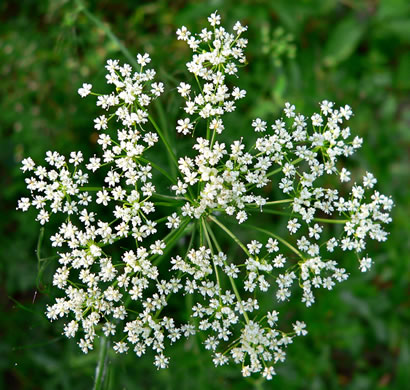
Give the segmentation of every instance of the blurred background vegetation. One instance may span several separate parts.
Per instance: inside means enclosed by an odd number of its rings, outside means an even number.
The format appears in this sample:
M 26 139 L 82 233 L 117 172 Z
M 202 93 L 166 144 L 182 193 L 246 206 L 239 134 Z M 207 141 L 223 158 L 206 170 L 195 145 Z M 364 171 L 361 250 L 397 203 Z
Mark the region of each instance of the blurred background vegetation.
M 235 129 L 235 136 L 247 133 L 251 119 L 257 116 L 273 121 L 286 101 L 296 104 L 298 111 L 309 115 L 318 109 L 317 102 L 324 99 L 351 105 L 355 113 L 349 124 L 353 133 L 365 138 L 364 146 L 352 160 L 360 175 L 367 169 L 377 175 L 379 191 L 392 195 L 396 203 L 388 242 L 370 248 L 375 265 L 367 275 L 360 274 L 355 263 L 350 264 L 351 278 L 331 292 L 321 292 L 316 304 L 308 310 L 296 304 L 290 310 L 303 316 L 311 333 L 288 347 L 288 360 L 277 367 L 278 375 L 272 383 L 243 380 L 237 367 L 213 368 L 210 357 L 194 341 L 182 342 L 171 349 L 170 369 L 157 372 L 152 365 L 152 355 L 139 360 L 131 354 L 119 357 L 110 354 L 107 389 L 302 389 L 311 390 L 334 389 L 406 389 L 410 381 L 409 223 L 410 69 L 410 4 L 408 0 L 261 0 L 160 1 L 104 0 L 83 2 L 64 0 L 0 1 L 0 177 L 1 183 L 0 218 L 0 389 L 91 389 L 98 352 L 83 355 L 74 343 L 59 336 L 60 327 L 47 321 L 43 313 L 50 297 L 47 291 L 53 266 L 37 262 L 36 251 L 39 228 L 32 215 L 15 212 L 16 199 L 24 193 L 24 180 L 19 168 L 21 158 L 31 156 L 39 162 L 50 148 L 66 153 L 74 149 L 93 153 L 96 149 L 92 120 L 97 113 L 93 99 L 81 100 L 76 91 L 83 82 L 89 82 L 104 91 L 104 63 L 109 58 L 126 59 L 110 30 L 131 53 L 149 52 L 161 79 L 169 86 L 162 102 L 164 123 L 172 130 L 180 102 L 172 89 L 187 76 L 184 65 L 189 55 L 188 49 L 175 39 L 175 29 L 183 24 L 193 31 L 199 31 L 211 11 L 218 10 L 229 28 L 238 19 L 249 25 L 249 66 L 242 70 L 240 86 L 249 92 L 237 112 L 229 115 L 227 127 Z

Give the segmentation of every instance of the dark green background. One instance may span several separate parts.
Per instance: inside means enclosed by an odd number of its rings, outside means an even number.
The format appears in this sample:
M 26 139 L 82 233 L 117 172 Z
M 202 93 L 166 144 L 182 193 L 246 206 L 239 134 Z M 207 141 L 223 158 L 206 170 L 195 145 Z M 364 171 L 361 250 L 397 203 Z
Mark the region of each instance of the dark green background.
M 226 135 L 246 135 L 252 117 L 260 116 L 273 121 L 286 100 L 296 104 L 298 110 L 308 116 L 317 109 L 317 102 L 324 99 L 351 105 L 355 113 L 350 122 L 352 132 L 365 138 L 364 146 L 352 160 L 359 173 L 367 169 L 377 175 L 379 191 L 392 195 L 396 203 L 388 242 L 370 248 L 375 264 L 369 274 L 362 274 L 350 263 L 351 278 L 331 292 L 321 292 L 315 305 L 307 311 L 297 304 L 288 309 L 303 316 L 308 325 L 309 335 L 288 347 L 288 361 L 277 366 L 278 375 L 270 384 L 241 379 L 238 367 L 214 369 L 209 357 L 194 340 L 180 343 L 171 350 L 172 361 L 169 370 L 155 371 L 151 355 L 139 360 L 131 354 L 119 357 L 111 354 L 106 389 L 335 389 L 406 389 L 410 381 L 409 222 L 410 60 L 410 3 L 406 0 L 349 0 L 193 1 L 151 2 L 102 0 L 85 2 L 90 13 L 106 24 L 132 54 L 148 51 L 161 79 L 167 83 L 167 90 L 161 101 L 165 111 L 162 122 L 172 130 L 176 119 L 175 113 L 181 102 L 176 96 L 175 86 L 187 76 L 184 65 L 190 53 L 185 45 L 175 39 L 175 29 L 183 24 L 197 32 L 203 27 L 210 12 L 218 10 L 228 28 L 238 19 L 249 25 L 248 65 L 241 73 L 240 86 L 249 92 L 236 112 L 228 116 Z M 97 113 L 93 99 L 81 99 L 76 91 L 83 82 L 91 82 L 97 89 L 104 90 L 104 64 L 107 58 L 125 59 L 117 44 L 82 11 L 76 1 L 51 0 L 31 1 L 0 1 L 0 178 L 1 182 L 0 261 L 0 387 L 7 389 L 91 389 L 98 352 L 83 355 L 73 342 L 60 337 L 61 324 L 50 324 L 42 314 L 51 297 L 41 291 L 49 285 L 53 265 L 48 266 L 39 278 L 35 249 L 39 230 L 32 214 L 16 213 L 16 199 L 24 194 L 24 181 L 18 165 L 23 157 L 31 156 L 39 162 L 50 148 L 66 153 L 74 149 L 93 153 L 96 148 L 92 120 Z M 187 141 L 177 139 L 178 149 L 183 150 Z M 156 106 L 154 115 L 161 114 Z

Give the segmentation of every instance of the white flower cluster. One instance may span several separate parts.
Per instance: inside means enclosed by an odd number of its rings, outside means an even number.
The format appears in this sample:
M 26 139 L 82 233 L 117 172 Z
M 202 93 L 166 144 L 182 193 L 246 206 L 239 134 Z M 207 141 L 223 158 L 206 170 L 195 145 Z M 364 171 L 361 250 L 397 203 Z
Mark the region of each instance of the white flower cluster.
M 199 137 L 193 147 L 198 153 L 194 159 L 187 157 L 179 158 L 179 170 L 183 176 L 172 188 L 177 195 L 186 194 L 188 186 L 192 186 L 198 183 L 201 187 L 199 197 L 186 203 L 182 208 L 182 215 L 199 219 L 202 215 L 214 211 L 222 210 L 229 215 L 235 215 L 240 224 L 247 219 L 247 214 L 244 209 L 246 205 L 252 205 L 263 206 L 267 201 L 261 196 L 257 196 L 249 192 L 245 186 L 255 183 L 258 188 L 267 185 L 266 172 L 262 168 L 264 164 L 263 158 L 254 158 L 250 153 L 244 153 L 244 145 L 239 139 L 230 145 L 230 154 L 226 149 L 225 144 L 217 141 L 211 146 L 209 140 Z M 228 157 L 224 162 L 224 156 Z M 249 169 L 253 165 L 253 169 Z
M 247 62 L 243 52 L 247 45 L 247 39 L 241 38 L 241 34 L 248 29 L 237 22 L 233 28 L 235 35 L 226 31 L 220 24 L 220 17 L 216 12 L 208 18 L 212 30 L 204 29 L 198 34 L 193 34 L 184 27 L 177 30 L 177 38 L 186 42 L 195 54 L 187 65 L 188 71 L 194 74 L 199 91 L 195 92 L 190 84 L 181 82 L 177 89 L 179 94 L 187 101 L 184 108 L 186 113 L 197 118 L 192 121 L 188 118 L 178 120 L 176 129 L 180 133 L 186 135 L 191 133 L 200 118 L 207 119 L 209 123 L 209 130 L 220 134 L 225 128 L 221 116 L 227 112 L 235 111 L 235 101 L 246 96 L 246 91 L 237 87 L 229 88 L 226 84 L 226 75 L 237 75 L 238 68 Z
M 270 380 L 275 373 L 273 365 L 279 361 L 284 361 L 286 355 L 284 349 L 288 344 L 292 343 L 293 337 L 307 334 L 305 323 L 298 321 L 293 325 L 293 332 L 285 333 L 276 328 L 279 313 L 276 311 L 268 312 L 259 320 L 249 318 L 254 313 L 260 313 L 259 300 L 249 297 L 246 301 L 242 300 L 233 280 L 240 277 L 240 271 L 237 265 L 228 263 L 226 254 L 222 252 L 213 254 L 212 245 L 218 246 L 217 242 L 212 243 L 214 236 L 208 225 L 204 224 L 205 234 L 211 236 L 208 249 L 204 245 L 197 250 L 191 248 L 185 259 L 180 256 L 171 259 L 172 270 L 184 275 L 181 282 L 185 293 L 202 296 L 193 307 L 191 317 L 198 322 L 197 329 L 207 336 L 204 343 L 206 349 L 213 351 L 215 366 L 227 364 L 229 360 L 242 365 L 242 374 L 247 377 L 253 373 L 261 372 L 264 377 Z M 246 262 L 246 269 L 251 271 L 253 278 L 259 285 L 260 290 L 266 292 L 270 285 L 265 279 L 263 272 L 267 274 L 272 270 L 272 266 L 265 261 L 263 265 L 255 266 L 258 260 L 249 258 Z M 233 290 L 221 288 L 221 280 L 223 276 L 229 279 Z M 242 325 L 239 337 L 235 336 L 238 323 Z M 244 291 L 254 291 L 245 282 Z M 219 353 L 218 349 L 221 345 L 230 345 Z M 272 243 L 269 239 L 267 247 L 271 247 Z
M 92 348 L 97 329 L 102 328 L 104 335 L 115 335 L 119 326 L 129 335 L 129 340 L 133 340 L 142 333 L 142 339 L 152 340 L 142 347 L 140 342 L 135 349 L 140 354 L 150 345 L 158 354 L 158 365 L 164 366 L 162 359 L 163 341 L 160 329 L 174 329 L 172 322 L 159 325 L 150 313 L 155 312 L 167 304 L 163 291 L 178 291 L 178 283 L 174 279 L 161 283 L 158 279 L 158 270 L 151 260 L 162 255 L 166 245 L 164 240 L 147 241 L 157 230 L 157 223 L 148 216 L 155 211 L 155 204 L 149 200 L 155 192 L 155 187 L 152 183 L 152 166 L 141 156 L 158 141 L 158 135 L 143 128 L 148 116 L 145 106 L 163 91 L 162 83 L 151 83 L 149 92 L 145 94 L 144 89 L 156 73 L 152 70 L 143 71 L 143 66 L 150 61 L 146 53 L 137 57 L 142 69 L 132 74 L 130 65 L 119 66 L 118 61 L 107 61 L 107 83 L 116 85 L 116 91 L 108 95 L 99 95 L 97 105 L 107 110 L 112 107 L 118 107 L 108 119 L 103 115 L 95 120 L 95 128 L 100 131 L 98 142 L 103 150 L 102 157 L 92 156 L 83 170 L 78 168 L 83 161 L 82 152 L 72 152 L 68 161 L 56 152 L 47 152 L 46 161 L 50 167 L 36 166 L 31 158 L 24 159 L 22 170 L 35 174 L 26 180 L 27 187 L 31 192 L 31 198 L 21 198 L 17 207 L 25 211 L 32 205 L 38 210 L 37 220 L 43 225 L 49 221 L 50 214 L 65 214 L 65 219 L 51 238 L 52 247 L 62 248 L 59 254 L 59 264 L 52 283 L 64 292 L 65 298 L 57 298 L 56 303 L 47 309 L 47 316 L 52 320 L 71 315 L 74 319 L 66 323 L 63 333 L 69 338 L 81 332 L 80 347 L 85 352 Z M 137 249 L 125 251 L 119 259 L 104 251 L 117 241 L 133 237 Z M 126 295 L 130 301 L 139 301 L 142 308 L 139 319 L 122 326 L 120 321 L 127 319 L 130 308 L 122 300 Z M 99 170 L 104 173 L 103 187 L 89 187 L 89 170 L 93 173 Z M 158 283 L 158 291 L 143 298 L 143 294 L 148 287 Z M 115 344 L 115 351 L 125 352 L 128 348 L 122 340 Z M 90 92 L 90 85 L 85 83 L 78 93 L 83 97 Z M 108 128 L 109 122 L 116 117 L 117 132 Z M 178 227 L 180 219 L 173 214 L 172 227 Z M 93 205 L 102 205 L 103 209 L 94 208 Z M 190 333 L 190 327 L 186 326 L 184 331 Z
M 111 337 L 116 353 L 125 353 L 131 349 L 140 357 L 150 349 L 155 352 L 155 367 L 166 368 L 169 362 L 166 352 L 167 345 L 198 333 L 203 334 L 205 349 L 211 351 L 216 366 L 233 362 L 241 365 L 244 377 L 258 372 L 269 380 L 275 373 L 275 364 L 285 360 L 285 347 L 296 337 L 307 335 L 305 322 L 295 320 L 282 331 L 278 327 L 279 314 L 276 303 L 289 300 L 298 285 L 303 291 L 301 300 L 309 307 L 315 300 L 313 290 L 319 288 L 330 289 L 348 277 L 343 252 L 352 251 L 357 255 L 360 271 L 368 271 L 373 261 L 365 252 L 367 239 L 385 241 L 388 237 L 382 226 L 391 222 L 392 199 L 373 190 L 377 180 L 367 171 L 360 185 L 355 182 L 349 193 L 345 186 L 352 176 L 339 159 L 351 156 L 363 143 L 359 137 L 351 138 L 350 129 L 343 124 L 354 114 L 348 105 L 338 108 L 330 101 L 320 102 L 320 111 L 309 118 L 297 113 L 294 105 L 286 103 L 283 116 L 268 128 L 267 121 L 257 118 L 250 123 L 258 137 L 253 145 L 247 147 L 242 138 L 234 141 L 228 146 L 219 138 L 224 127 L 221 116 L 234 109 L 234 101 L 246 94 L 236 86 L 231 91 L 225 83 L 225 75 L 236 74 L 238 66 L 245 63 L 243 51 L 247 41 L 239 36 L 247 29 L 238 22 L 234 28 L 236 36 L 219 27 L 221 17 L 216 12 L 208 18 L 212 28 L 194 36 L 184 27 L 178 30 L 178 39 L 185 40 L 195 53 L 187 66 L 198 82 L 199 91 L 195 94 L 190 84 L 181 83 L 177 90 L 186 100 L 185 112 L 196 117 L 192 124 L 189 118 L 179 120 L 177 131 L 189 134 L 201 117 L 206 121 L 206 136 L 197 137 L 193 146 L 195 156 L 176 156 L 164 134 L 148 112 L 150 102 L 162 94 L 165 85 L 153 81 L 156 71 L 144 68 L 151 62 L 148 54 L 137 55 L 138 71 L 111 59 L 107 63 L 107 83 L 116 87 L 112 93 L 100 95 L 93 92 L 91 84 L 84 84 L 78 91 L 80 96 L 95 95 L 99 106 L 108 113 L 93 120 L 102 152 L 85 161 L 81 152 L 72 152 L 68 159 L 55 152 L 46 152 L 46 166 L 36 165 L 31 158 L 23 160 L 22 170 L 33 174 L 25 181 L 32 196 L 19 199 L 18 208 L 25 211 L 32 207 L 37 210 L 37 220 L 44 226 L 53 214 L 64 215 L 50 241 L 58 252 L 58 263 L 52 282 L 62 293 L 46 311 L 51 321 L 65 317 L 64 334 L 70 338 L 76 337 L 83 352 L 91 350 L 97 337 Z M 285 215 L 289 237 L 283 237 L 258 225 L 242 225 L 266 238 L 243 243 L 224 221 L 236 226 L 246 221 L 251 223 L 256 213 L 266 221 L 269 214 Z M 175 177 L 146 156 L 146 151 L 156 145 L 161 138 L 178 171 Z M 230 260 L 219 244 L 221 235 L 236 244 L 243 253 Z M 173 313 L 172 302 L 178 302 L 188 295 L 193 306 L 182 323 L 180 313 Z M 169 193 L 159 194 L 154 184 L 161 180 L 158 174 L 170 180 Z M 284 195 L 283 199 L 274 199 L 267 186 L 276 183 Z M 273 297 L 273 307 L 265 308 L 260 299 L 264 294 Z M 328 187 L 332 181 L 328 174 L 341 182 L 340 190 Z M 181 253 L 175 249 L 185 235 L 189 239 Z M 331 226 L 342 227 L 335 234 Z

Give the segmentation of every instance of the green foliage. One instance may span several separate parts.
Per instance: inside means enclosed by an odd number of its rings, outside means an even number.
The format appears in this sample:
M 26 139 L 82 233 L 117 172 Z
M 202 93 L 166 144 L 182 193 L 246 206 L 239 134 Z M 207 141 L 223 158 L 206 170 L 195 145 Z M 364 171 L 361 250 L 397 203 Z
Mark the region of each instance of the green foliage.
M 103 66 L 107 58 L 127 60 L 122 45 L 132 53 L 147 51 L 152 55 L 152 63 L 159 67 L 159 78 L 167 82 L 169 91 L 185 78 L 184 65 L 188 54 L 184 46 L 174 40 L 174 32 L 182 23 L 197 30 L 209 13 L 217 8 L 228 24 L 240 19 L 249 25 L 249 65 L 244 71 L 240 85 L 249 92 L 238 111 L 227 118 L 226 127 L 235 129 L 235 137 L 248 131 L 251 118 L 259 116 L 272 120 L 285 101 L 293 101 L 302 112 L 313 112 L 317 101 L 327 99 L 350 104 L 356 114 L 351 122 L 352 131 L 366 140 L 354 163 L 361 173 L 368 169 L 378 177 L 381 192 L 392 195 L 396 203 L 388 244 L 367 249 L 374 255 L 375 266 L 365 279 L 358 271 L 332 293 L 321 292 L 316 304 L 307 311 L 295 303 L 293 309 L 295 313 L 303 312 L 310 334 L 288 348 L 288 360 L 278 368 L 278 375 L 271 384 L 243 380 L 235 368 L 216 369 L 196 338 L 180 344 L 172 351 L 170 369 L 157 372 L 152 365 L 152 355 L 137 360 L 134 355 L 120 356 L 107 354 L 102 389 L 258 389 L 274 387 L 280 389 L 405 389 L 409 381 L 409 259 L 409 175 L 408 164 L 410 109 L 408 94 L 410 87 L 410 4 L 405 0 L 343 0 L 257 1 L 239 0 L 135 2 L 131 0 L 87 1 L 85 12 L 78 1 L 53 0 L 36 2 L 27 1 L 0 3 L 0 43 L 1 105 L 0 134 L 1 207 L 0 300 L 2 313 L 0 318 L 0 388 L 21 389 L 91 389 L 100 351 L 84 356 L 72 342 L 61 337 L 56 326 L 51 326 L 42 313 L 50 299 L 48 294 L 53 261 L 46 245 L 36 257 L 39 228 L 32 217 L 15 213 L 16 199 L 23 193 L 24 183 L 17 164 L 28 154 L 39 161 L 50 148 L 66 153 L 73 148 L 94 153 L 96 140 L 91 124 L 96 110 L 92 101 L 81 100 L 76 91 L 83 81 L 91 81 L 99 91 L 103 88 Z M 162 128 L 172 133 L 180 101 L 171 94 L 166 94 L 155 114 Z M 166 152 L 156 157 L 161 166 L 167 165 Z M 272 215 L 272 229 L 277 227 L 278 219 Z M 181 146 L 188 143 L 180 138 Z

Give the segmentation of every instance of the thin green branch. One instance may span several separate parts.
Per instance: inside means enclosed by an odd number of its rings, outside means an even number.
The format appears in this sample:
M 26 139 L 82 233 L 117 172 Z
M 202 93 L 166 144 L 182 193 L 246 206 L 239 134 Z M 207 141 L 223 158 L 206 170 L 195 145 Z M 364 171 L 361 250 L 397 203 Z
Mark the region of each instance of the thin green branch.
M 248 224 L 244 224 L 244 225 L 253 229 L 259 231 L 272 237 L 276 239 L 286 246 L 301 258 L 304 259 L 304 257 L 302 253 L 287 241 L 281 237 L 267 230 L 257 227 L 253 225 Z
M 170 232 L 163 240 L 166 244 L 166 248 L 164 250 L 162 255 L 156 255 L 158 256 L 151 259 L 153 264 L 156 265 L 160 263 L 160 262 L 176 244 L 180 237 L 184 234 L 185 230 L 185 229 L 188 225 L 190 221 L 189 217 L 188 219 L 183 220 L 180 225 L 177 229 Z M 169 240 L 169 242 L 165 241 Z
M 289 203 L 293 202 L 293 198 L 288 198 L 290 199 L 285 199 L 274 201 L 266 202 L 262 207 L 270 205 L 274 205 L 279 204 Z M 260 207 L 260 206 L 253 204 L 247 204 L 247 207 Z
M 133 55 L 129 51 L 114 34 L 111 30 L 106 24 L 91 13 L 86 7 L 82 0 L 76 0 L 80 12 L 84 13 L 85 16 L 98 27 L 103 30 L 107 37 L 111 40 L 117 45 L 119 49 L 127 59 L 136 69 L 140 67 Z
M 275 170 L 270 172 L 265 176 L 268 177 L 269 177 L 274 175 L 282 171 L 283 167 L 280 167 Z M 298 158 L 292 161 L 291 164 L 294 165 L 302 161 L 304 159 L 300 157 L 301 158 Z
M 245 253 L 247 256 L 251 256 L 250 255 L 247 249 L 239 239 L 224 225 L 214 217 L 210 215 L 208 218 L 216 224 L 230 236 Z
M 228 276 L 230 282 L 235 295 L 242 309 L 243 315 L 245 319 L 246 323 L 249 323 L 249 318 L 243 306 L 242 300 L 234 280 L 231 276 Z M 209 224 L 206 224 L 210 235 L 211 236 L 216 248 L 217 248 L 218 252 L 222 251 L 216 238 Z
M 320 222 L 332 224 L 344 224 L 348 222 L 350 221 L 347 219 L 342 219 L 344 220 L 338 219 L 317 218 L 313 218 L 312 220 L 316 222 Z M 263 209 L 263 212 L 270 214 L 280 215 L 297 218 L 301 218 L 303 217 L 297 214 L 293 214 L 285 212 L 275 210 Z
M 160 100 L 155 100 L 155 106 L 157 110 L 159 117 L 159 122 L 160 120 L 162 131 L 163 129 L 164 136 L 168 141 L 171 147 L 171 148 L 175 145 L 171 145 L 170 136 L 169 138 L 168 124 L 167 119 L 165 115 L 164 110 L 162 106 L 159 101 Z M 170 154 L 168 154 L 169 161 L 170 163 L 170 167 L 169 167 L 172 171 L 172 176 L 175 177 L 177 176 L 177 171 L 176 166 L 172 163 Z
M 154 127 L 165 146 L 167 150 L 170 160 L 177 168 L 178 166 L 177 158 L 176 156 L 172 149 L 170 144 L 167 138 L 154 120 L 151 115 L 148 115 L 148 118 L 151 123 Z
M 99 356 L 98 363 L 96 369 L 95 379 L 94 383 L 93 390 L 98 390 L 102 389 L 107 360 L 106 357 L 107 357 L 107 353 L 109 342 L 105 336 L 100 336 Z
M 289 203 L 293 202 L 293 198 L 289 198 L 291 199 L 285 199 L 274 201 L 266 202 L 265 205 L 274 205 L 278 204 Z
M 208 232 L 207 225 L 204 219 L 205 218 L 201 218 L 201 222 L 203 226 L 203 231 L 210 250 L 211 250 L 212 255 L 214 254 L 213 252 L 213 248 L 210 237 Z M 214 269 L 218 286 L 219 292 L 219 300 L 221 300 L 220 296 L 221 292 L 221 286 L 219 274 L 217 267 L 215 263 L 214 259 L 212 259 Z
M 174 184 L 176 183 L 176 180 L 165 170 L 153 162 L 151 161 L 149 161 L 142 157 L 138 157 L 138 159 L 145 163 L 149 164 L 155 169 L 165 176 L 166 177 Z
M 155 193 L 151 195 L 153 196 L 151 197 L 156 197 L 169 200 L 180 201 L 186 201 L 189 200 L 183 197 L 173 196 L 161 194 Z

